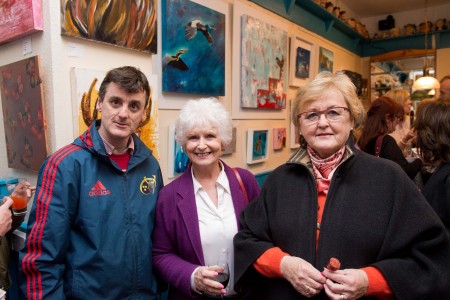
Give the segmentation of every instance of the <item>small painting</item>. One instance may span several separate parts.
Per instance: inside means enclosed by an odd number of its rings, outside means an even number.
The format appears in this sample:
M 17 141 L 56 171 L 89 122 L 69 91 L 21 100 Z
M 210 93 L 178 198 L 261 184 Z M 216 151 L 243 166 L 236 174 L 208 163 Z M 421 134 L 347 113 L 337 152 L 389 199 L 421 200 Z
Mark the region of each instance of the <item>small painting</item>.
M 162 0 L 162 91 L 195 94 L 203 94 L 215 96 L 225 96 L 225 15 L 217 11 L 191 1 L 181 0 Z
M 131 49 L 153 53 L 157 53 L 157 0 L 125 1 L 104 1 L 100 3 L 93 0 L 61 0 L 61 34 L 63 35 L 91 40 Z
M 319 72 L 327 71 L 329 72 L 333 72 L 334 57 L 334 53 L 333 52 L 322 47 L 320 47 L 319 50 Z
M 0 3 L 0 45 L 20 38 L 38 31 L 43 31 L 42 5 L 41 0 L 2 0 Z
M 279 150 L 283 149 L 286 145 L 286 128 L 274 128 L 273 131 L 273 150 Z
M 9 167 L 19 169 L 31 171 L 38 171 L 47 156 L 45 125 L 42 82 L 41 78 L 39 57 L 35 56 L 11 64 L 0 67 L 0 72 L 1 94 L 6 145 L 6 153 Z
M 241 107 L 246 108 L 271 109 L 284 109 L 286 106 L 286 95 L 287 77 L 285 73 L 287 58 L 287 49 L 288 39 L 287 32 L 251 16 L 247 15 L 241 15 Z
M 252 164 L 262 162 L 268 159 L 269 130 L 270 129 L 253 129 L 249 128 L 247 134 L 247 164 Z
M 175 136 L 176 132 L 175 129 L 175 125 L 169 125 L 169 153 L 168 158 L 169 156 L 168 167 L 168 178 L 173 178 L 178 176 L 184 172 L 187 168 L 189 164 L 189 159 L 186 153 L 181 145 L 176 142 Z
M 313 69 L 312 65 L 313 49 L 314 48 L 312 44 L 301 39 L 293 35 L 290 39 L 290 70 L 289 68 L 290 77 L 289 75 L 290 83 L 289 81 L 290 86 L 294 86 L 299 87 L 303 85 L 309 81 L 313 76 Z

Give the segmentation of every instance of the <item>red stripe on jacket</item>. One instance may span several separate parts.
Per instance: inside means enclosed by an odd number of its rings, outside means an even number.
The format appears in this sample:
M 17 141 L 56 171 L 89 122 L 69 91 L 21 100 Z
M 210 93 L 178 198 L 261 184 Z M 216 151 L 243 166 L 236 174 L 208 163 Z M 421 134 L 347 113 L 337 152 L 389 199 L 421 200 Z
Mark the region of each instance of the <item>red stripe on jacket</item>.
M 52 195 L 54 183 L 59 163 L 66 157 L 73 152 L 81 149 L 80 146 L 72 145 L 73 144 L 63 147 L 52 155 L 47 163 L 43 172 L 40 191 L 36 198 L 36 219 L 27 239 L 27 252 L 22 261 L 22 268 L 27 280 L 27 299 L 42 299 L 42 281 L 41 274 L 35 264 L 36 259 L 42 254 L 42 237 L 48 213 L 48 208 Z

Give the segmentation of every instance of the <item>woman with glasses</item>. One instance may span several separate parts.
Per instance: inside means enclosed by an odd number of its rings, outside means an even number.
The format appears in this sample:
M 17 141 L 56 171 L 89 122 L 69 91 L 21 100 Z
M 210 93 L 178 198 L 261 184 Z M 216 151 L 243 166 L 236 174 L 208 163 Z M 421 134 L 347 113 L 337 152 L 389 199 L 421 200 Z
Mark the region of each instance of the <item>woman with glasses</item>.
M 285 164 L 275 169 L 266 180 L 258 197 L 246 207 L 241 215 L 242 230 L 234 237 L 235 255 L 235 288 L 247 299 L 293 300 L 310 298 L 335 300 L 364 298 L 439 299 L 444 295 L 450 295 L 450 242 L 444 226 L 415 185 L 398 166 L 387 160 L 377 158 L 355 148 L 351 132 L 359 127 L 363 117 L 363 107 L 349 78 L 342 73 L 333 74 L 325 72 L 319 74 L 317 78 L 298 90 L 293 102 L 292 121 L 301 134 L 301 147 Z M 340 270 L 328 265 L 331 258 L 340 260 Z
M 421 159 L 415 159 L 410 162 L 405 158 L 395 139 L 390 135 L 402 121 L 404 116 L 404 110 L 402 106 L 391 99 L 383 96 L 373 101 L 368 111 L 361 135 L 358 142 L 360 149 L 370 154 L 378 156 L 392 161 L 401 166 L 401 167 L 411 179 L 415 178 L 421 169 L 422 163 Z

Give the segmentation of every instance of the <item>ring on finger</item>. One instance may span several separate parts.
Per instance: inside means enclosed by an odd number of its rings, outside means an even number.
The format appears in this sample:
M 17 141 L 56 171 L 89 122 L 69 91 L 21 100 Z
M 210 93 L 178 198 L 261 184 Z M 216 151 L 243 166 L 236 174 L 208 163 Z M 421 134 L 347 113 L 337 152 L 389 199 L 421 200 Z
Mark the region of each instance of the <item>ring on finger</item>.
M 345 298 L 345 297 L 342 293 L 340 296 L 340 300 L 344 300 Z

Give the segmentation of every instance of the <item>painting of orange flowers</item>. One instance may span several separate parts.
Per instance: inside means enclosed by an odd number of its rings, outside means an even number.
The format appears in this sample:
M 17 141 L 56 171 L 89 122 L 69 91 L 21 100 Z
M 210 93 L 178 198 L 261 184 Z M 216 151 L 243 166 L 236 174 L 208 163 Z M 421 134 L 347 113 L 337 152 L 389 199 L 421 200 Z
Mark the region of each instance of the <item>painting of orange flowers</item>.
M 92 0 L 61 0 L 61 33 L 64 35 L 87 39 L 132 49 L 156 54 L 157 50 L 157 0 Z

